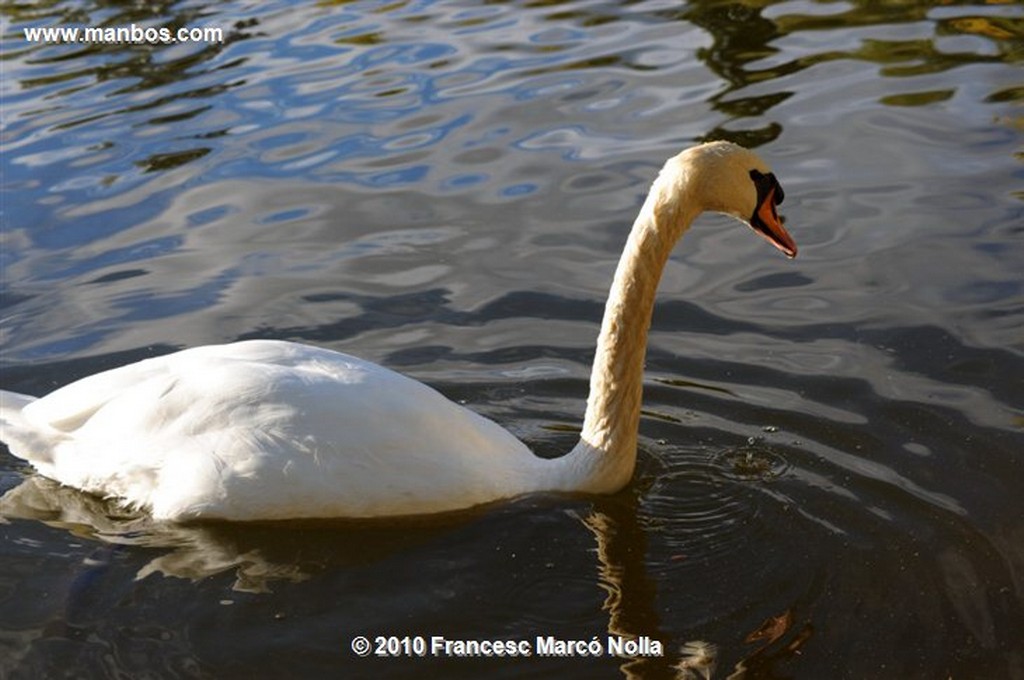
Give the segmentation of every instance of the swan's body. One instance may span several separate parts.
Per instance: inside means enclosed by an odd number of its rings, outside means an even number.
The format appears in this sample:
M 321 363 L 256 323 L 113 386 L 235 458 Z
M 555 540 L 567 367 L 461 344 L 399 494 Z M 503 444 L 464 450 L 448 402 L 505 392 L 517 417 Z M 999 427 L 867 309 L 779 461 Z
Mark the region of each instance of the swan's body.
M 725 142 L 691 148 L 666 163 L 631 231 L 610 292 L 596 352 L 586 416 L 579 444 L 563 458 L 542 460 L 502 427 L 452 402 L 429 387 L 377 365 L 344 354 L 291 342 L 260 340 L 194 348 L 124 366 L 77 381 L 41 399 L 0 391 L 0 437 L 15 455 L 30 462 L 41 474 L 90 493 L 117 498 L 162 520 L 209 519 L 260 520 L 308 517 L 365 517 L 420 514 L 452 510 L 537 491 L 612 492 L 629 482 L 635 462 L 646 336 L 659 277 L 674 244 L 700 211 L 714 210 L 740 217 L 791 257 L 797 249 L 774 213 L 783 193 L 765 164 L 752 153 Z
M 283 341 L 255 340 L 224 345 L 199 347 L 135 363 L 85 378 L 25 406 L 20 421 L 10 420 L 10 441 L 44 475 L 92 493 L 123 498 L 161 518 L 214 517 L 233 519 L 309 516 L 369 516 L 418 513 L 469 506 L 507 495 L 507 489 L 528 490 L 547 478 L 542 459 L 532 455 L 516 438 L 491 421 L 449 401 L 433 389 L 378 365 L 325 349 Z

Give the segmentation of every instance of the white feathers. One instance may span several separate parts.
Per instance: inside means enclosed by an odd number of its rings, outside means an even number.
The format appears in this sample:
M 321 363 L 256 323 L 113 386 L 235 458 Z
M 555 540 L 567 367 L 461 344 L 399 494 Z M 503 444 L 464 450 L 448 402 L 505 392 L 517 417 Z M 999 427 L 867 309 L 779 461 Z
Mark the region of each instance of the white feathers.
M 518 491 L 535 458 L 519 441 L 490 421 L 455 404 L 427 386 L 369 362 L 331 351 L 282 341 L 248 341 L 228 345 L 201 347 L 143 361 L 81 380 L 38 400 L 3 392 L 2 409 L 3 436 L 13 452 L 63 484 L 122 500 L 168 520 L 208 517 L 235 519 L 409 514 L 468 506 Z

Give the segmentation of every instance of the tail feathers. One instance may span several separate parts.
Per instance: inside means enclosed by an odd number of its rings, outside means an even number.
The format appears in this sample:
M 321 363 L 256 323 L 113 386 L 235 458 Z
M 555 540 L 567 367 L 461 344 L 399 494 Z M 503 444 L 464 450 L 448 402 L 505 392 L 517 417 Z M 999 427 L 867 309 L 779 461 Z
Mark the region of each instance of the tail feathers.
M 48 435 L 26 418 L 23 413 L 24 408 L 35 401 L 37 397 L 0 390 L 0 442 L 6 443 L 12 455 L 37 465 L 45 465 L 51 463 L 52 435 Z
M 0 417 L 4 416 L 9 412 L 20 412 L 23 408 L 37 399 L 36 397 L 8 391 L 0 390 Z

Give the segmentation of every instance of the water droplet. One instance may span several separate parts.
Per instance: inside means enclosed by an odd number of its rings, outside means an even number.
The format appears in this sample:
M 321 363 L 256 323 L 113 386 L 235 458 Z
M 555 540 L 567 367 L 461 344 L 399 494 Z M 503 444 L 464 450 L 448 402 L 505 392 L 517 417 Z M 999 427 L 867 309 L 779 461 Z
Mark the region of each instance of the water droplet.
M 783 476 L 789 466 L 785 458 L 777 452 L 761 447 L 747 446 L 724 451 L 715 456 L 715 461 L 724 474 L 729 478 L 746 481 L 755 480 L 765 481 Z

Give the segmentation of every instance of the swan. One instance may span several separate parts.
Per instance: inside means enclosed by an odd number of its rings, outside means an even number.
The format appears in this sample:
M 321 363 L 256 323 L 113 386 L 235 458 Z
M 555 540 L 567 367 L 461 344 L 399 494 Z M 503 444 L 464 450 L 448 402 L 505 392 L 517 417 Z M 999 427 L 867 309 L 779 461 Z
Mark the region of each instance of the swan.
M 84 377 L 41 398 L 0 391 L 0 437 L 12 454 L 59 483 L 116 501 L 159 520 L 181 522 L 210 519 L 238 521 L 417 515 L 457 510 L 535 492 L 611 493 L 625 486 L 632 476 L 636 459 L 645 350 L 657 285 L 671 249 L 701 211 L 716 211 L 739 218 L 790 258 L 798 251 L 776 212 L 784 192 L 768 166 L 755 153 L 726 141 L 693 146 L 668 160 L 657 177 L 631 229 L 613 279 L 598 338 L 581 438 L 568 455 L 544 460 L 494 422 L 448 400 L 432 388 L 374 363 L 330 350 L 287 341 L 253 340 L 191 348 Z

